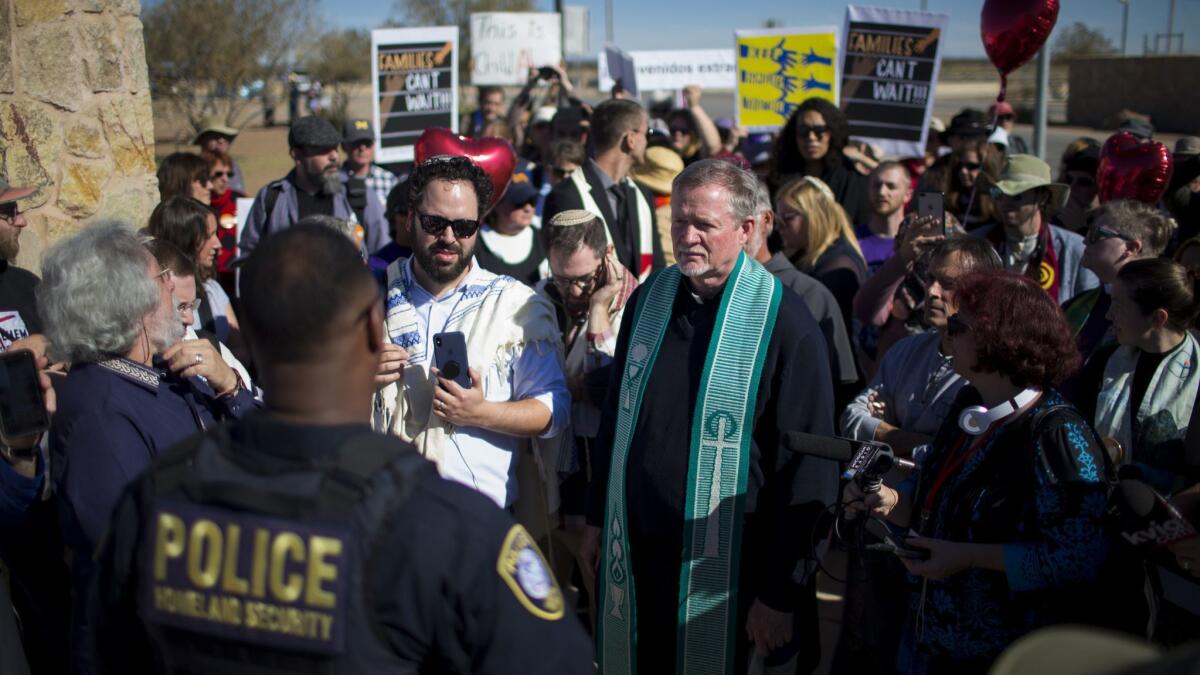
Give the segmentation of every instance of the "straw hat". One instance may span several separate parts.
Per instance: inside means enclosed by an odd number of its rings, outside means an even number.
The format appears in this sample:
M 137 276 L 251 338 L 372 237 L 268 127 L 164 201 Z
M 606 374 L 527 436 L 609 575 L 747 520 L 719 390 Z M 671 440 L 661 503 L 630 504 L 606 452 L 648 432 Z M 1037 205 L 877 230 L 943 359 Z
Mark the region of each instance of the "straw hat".
M 632 170 L 631 174 L 634 179 L 656 194 L 667 195 L 671 194 L 673 180 L 684 168 L 684 163 L 680 155 L 670 148 L 659 146 L 647 148 L 645 156 L 645 162 Z

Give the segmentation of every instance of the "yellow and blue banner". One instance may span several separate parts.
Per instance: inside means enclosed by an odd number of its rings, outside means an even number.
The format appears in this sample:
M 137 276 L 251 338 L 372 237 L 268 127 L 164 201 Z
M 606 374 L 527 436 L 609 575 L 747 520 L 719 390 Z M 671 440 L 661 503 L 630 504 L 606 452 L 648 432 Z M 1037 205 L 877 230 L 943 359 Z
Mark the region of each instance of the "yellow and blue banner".
M 814 97 L 826 99 L 837 105 L 839 98 L 839 28 L 821 27 L 744 30 L 735 32 L 736 84 L 736 107 L 737 124 L 753 132 L 773 131 L 783 126 L 791 114 L 804 100 Z

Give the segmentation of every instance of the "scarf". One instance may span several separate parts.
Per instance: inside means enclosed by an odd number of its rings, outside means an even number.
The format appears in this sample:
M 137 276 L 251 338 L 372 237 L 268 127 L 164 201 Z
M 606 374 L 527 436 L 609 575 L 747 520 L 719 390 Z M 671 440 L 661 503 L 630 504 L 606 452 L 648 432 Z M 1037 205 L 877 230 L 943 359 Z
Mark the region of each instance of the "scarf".
M 704 675 L 733 672 L 737 637 L 738 581 L 744 502 L 750 462 L 749 455 L 758 384 L 782 293 L 780 281 L 741 252 L 723 291 L 694 410 L 691 415 L 690 456 L 685 501 L 684 545 L 679 588 L 676 673 Z M 643 300 L 637 306 L 619 391 L 619 402 L 608 482 L 598 596 L 597 648 L 600 672 L 615 675 L 631 674 L 636 670 L 637 616 L 626 498 L 627 460 L 645 389 L 668 325 L 683 274 L 674 265 L 651 279 Z
M 444 328 L 428 333 L 461 331 L 466 337 L 469 365 L 479 373 L 485 397 L 489 380 L 507 385 L 512 365 L 526 348 L 555 350 L 562 368 L 561 343 L 551 305 L 525 285 L 510 277 L 481 272 L 474 283 L 466 282 L 454 292 L 461 295 Z M 376 393 L 372 425 L 376 431 L 392 434 L 415 445 L 420 452 L 436 464 L 440 464 L 454 428 L 433 413 L 433 395 L 436 382 L 430 371 L 432 361 L 418 315 L 411 301 L 410 289 L 414 283 L 411 260 L 402 258 L 388 266 L 385 323 L 386 338 L 407 350 L 410 357 L 401 382 L 388 385 Z M 551 511 L 557 508 L 557 481 L 552 472 L 567 458 L 559 457 L 564 433 L 552 439 L 533 438 L 534 454 L 545 482 Z
M 1025 261 L 1023 273 L 1038 283 L 1057 304 L 1059 297 L 1059 290 L 1061 279 L 1059 260 L 1054 246 L 1049 224 L 1043 221 L 1038 234 L 1037 244 L 1029 258 Z M 996 225 L 988 231 L 987 237 L 1009 267 L 1006 253 L 1009 245 L 1003 225 Z
M 1200 345 L 1188 331 L 1182 343 L 1164 358 L 1156 370 L 1136 412 L 1137 434 L 1134 438 L 1134 411 L 1130 409 L 1132 382 L 1141 350 L 1135 347 L 1123 345 L 1117 348 L 1105 366 L 1101 388 L 1097 398 L 1095 429 L 1101 437 L 1114 437 L 1126 448 L 1128 461 L 1135 461 L 1145 470 L 1146 478 L 1161 491 L 1169 491 L 1176 467 L 1161 466 L 1166 462 L 1154 462 L 1160 455 L 1171 452 L 1166 446 L 1182 441 L 1187 431 L 1200 380 Z M 1164 468 L 1169 475 L 1160 476 Z

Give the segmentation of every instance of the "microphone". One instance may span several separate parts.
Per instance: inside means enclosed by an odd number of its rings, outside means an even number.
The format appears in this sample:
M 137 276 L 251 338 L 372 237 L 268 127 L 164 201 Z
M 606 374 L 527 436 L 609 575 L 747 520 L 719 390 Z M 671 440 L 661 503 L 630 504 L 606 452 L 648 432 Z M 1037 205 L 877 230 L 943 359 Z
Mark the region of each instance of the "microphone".
M 875 454 L 892 454 L 892 450 L 887 444 L 871 441 L 859 441 L 833 436 L 823 436 L 796 431 L 789 431 L 784 433 L 784 445 L 788 450 L 801 454 L 843 462 L 861 463 L 853 460 L 863 451 L 870 450 Z M 911 460 L 893 457 L 895 466 L 903 471 L 911 471 L 917 467 Z M 865 456 L 864 460 L 874 459 Z M 848 478 L 853 476 L 843 476 Z
M 1121 479 L 1113 494 L 1114 507 L 1119 517 L 1120 536 L 1129 544 L 1135 547 L 1151 549 L 1165 546 L 1197 535 L 1196 529 L 1166 499 L 1141 480 Z

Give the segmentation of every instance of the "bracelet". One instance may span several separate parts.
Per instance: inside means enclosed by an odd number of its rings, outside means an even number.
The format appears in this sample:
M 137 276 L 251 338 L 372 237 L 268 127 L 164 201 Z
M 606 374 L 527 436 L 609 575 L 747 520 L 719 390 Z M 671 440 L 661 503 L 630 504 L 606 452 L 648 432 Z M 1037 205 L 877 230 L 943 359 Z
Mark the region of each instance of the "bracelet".
M 244 387 L 239 373 L 234 369 L 235 383 L 232 388 L 223 392 L 217 394 L 218 400 L 235 396 L 244 389 Z

